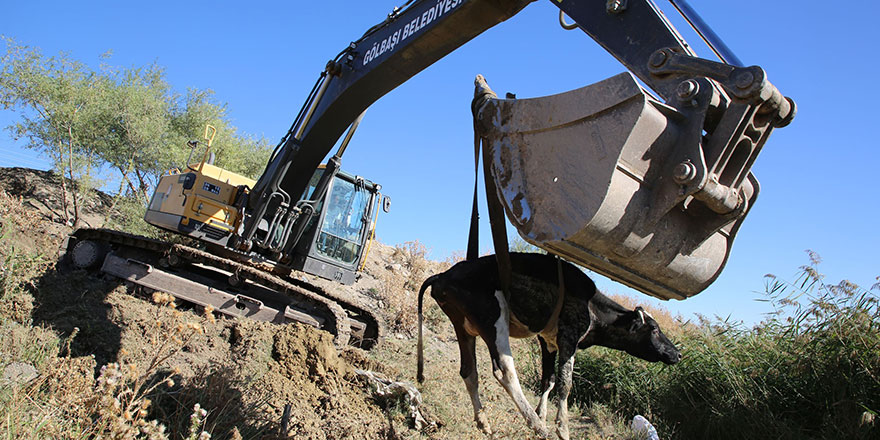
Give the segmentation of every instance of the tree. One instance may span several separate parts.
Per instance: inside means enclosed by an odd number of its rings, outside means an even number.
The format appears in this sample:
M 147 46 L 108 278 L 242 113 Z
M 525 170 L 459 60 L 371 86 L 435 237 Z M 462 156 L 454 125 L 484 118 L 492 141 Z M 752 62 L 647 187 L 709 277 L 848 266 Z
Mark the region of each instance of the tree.
M 185 141 L 199 138 L 208 123 L 218 128 L 213 149 L 217 157 L 216 165 L 246 176 L 255 177 L 262 172 L 271 150 L 266 140 L 239 135 L 236 128 L 229 123 L 226 106 L 214 102 L 214 93 L 209 90 L 189 89 L 185 95 L 175 94 L 165 79 L 164 69 L 155 63 L 142 67 L 121 68 L 108 65 L 109 52 L 103 56 L 99 70 L 94 70 L 62 53 L 56 57 L 45 57 L 36 49 L 21 45 L 9 38 L 2 38 L 7 49 L 0 59 L 0 106 L 19 112 L 19 121 L 7 128 L 15 139 L 26 139 L 28 148 L 37 149 L 50 158 L 56 171 L 81 187 L 92 180 L 92 170 L 107 167 L 118 172 L 119 196 L 130 196 L 145 204 L 159 177 L 173 167 L 182 167 L 190 152 Z M 78 195 L 73 191 L 73 218 L 68 213 L 66 180 L 61 178 L 65 220 L 74 225 L 79 219 Z
M 519 236 L 515 236 L 513 240 L 511 240 L 509 244 L 509 248 L 510 252 L 537 253 L 547 254 L 547 251 L 527 242 Z
M 109 88 L 107 99 L 100 104 L 104 107 L 104 137 L 97 146 L 101 159 L 120 173 L 120 184 L 118 193 L 122 194 L 127 185 L 131 195 L 145 202 L 154 183 L 152 176 L 166 170 L 163 166 L 174 160 L 173 150 L 181 148 L 174 144 L 178 136 L 172 133 L 171 112 L 174 98 L 170 87 L 164 79 L 164 70 L 154 63 L 146 67 L 125 69 L 102 66 L 102 73 L 113 86 Z
M 54 167 L 62 176 L 61 182 L 64 220 L 70 224 L 76 224 L 79 218 L 79 204 L 76 190 L 70 192 L 73 204 L 73 215 L 72 219 L 67 205 L 68 191 L 64 175 L 72 181 L 82 181 L 79 176 L 88 175 L 98 153 L 92 146 L 95 139 L 101 136 L 101 126 L 96 123 L 101 117 L 99 109 L 93 104 L 102 100 L 106 85 L 103 79 L 80 63 L 65 56 L 44 58 L 38 50 L 18 45 L 12 39 L 4 38 L 8 50 L 0 59 L 0 104 L 5 109 L 19 110 L 20 121 L 7 128 L 15 139 L 27 139 L 27 147 L 39 150 L 51 159 Z
M 213 100 L 214 95 L 212 90 L 204 90 L 190 89 L 185 97 L 180 99 L 181 105 L 171 112 L 175 115 L 172 119 L 173 131 L 183 137 L 176 141 L 183 146 L 185 140 L 200 137 L 204 132 L 206 123 L 214 126 L 217 130 L 212 149 L 216 155 L 215 165 L 242 175 L 252 178 L 256 178 L 263 172 L 272 148 L 266 140 L 238 134 L 237 128 L 228 121 L 227 106 L 215 104 Z M 186 158 L 179 158 L 178 163 L 182 163 Z

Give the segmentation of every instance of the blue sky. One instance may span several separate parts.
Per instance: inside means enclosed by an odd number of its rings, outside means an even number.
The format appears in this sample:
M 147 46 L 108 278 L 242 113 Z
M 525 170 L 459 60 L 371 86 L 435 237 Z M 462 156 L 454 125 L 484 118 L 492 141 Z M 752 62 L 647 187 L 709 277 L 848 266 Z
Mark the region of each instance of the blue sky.
M 813 249 L 825 259 L 820 269 L 834 282 L 844 278 L 869 287 L 880 273 L 880 234 L 876 229 L 880 200 L 875 183 L 880 165 L 875 104 L 879 93 L 871 81 L 878 69 L 875 24 L 880 8 L 875 1 L 852 1 L 843 6 L 829 2 L 740 0 L 736 2 L 690 0 L 693 6 L 745 63 L 761 65 L 777 88 L 797 101 L 799 114 L 790 126 L 774 132 L 752 170 L 761 182 L 761 195 L 736 239 L 727 268 L 711 287 L 691 300 L 664 302 L 665 307 L 689 317 L 694 312 L 756 322 L 767 309 L 754 292 L 763 290 L 763 274 L 771 273 L 790 279 L 808 260 L 805 249 Z M 95 67 L 102 52 L 113 50 L 112 65 L 141 66 L 155 61 L 167 69 L 167 79 L 180 92 L 189 87 L 214 89 L 218 101 L 228 103 L 231 119 L 241 132 L 277 141 L 286 131 L 325 63 L 403 0 L 292 2 L 150 2 L 146 7 L 120 1 L 59 2 L 35 1 L 5 1 L 0 16 L 0 33 L 52 55 L 62 50 Z M 562 31 L 550 0 L 539 0 L 509 21 L 496 26 L 377 101 L 368 111 L 344 158 L 343 168 L 381 183 L 393 200 L 392 213 L 379 219 L 378 236 L 389 245 L 417 239 L 431 249 L 431 257 L 442 260 L 465 247 L 473 178 L 470 107 L 474 76 L 481 72 L 499 94 L 510 91 L 522 98 L 558 93 L 596 82 L 625 70 L 581 31 Z M 0 166 L 46 167 L 44 162 L 2 133 L 0 137 Z M 656 0 L 701 56 L 711 56 L 663 0 Z M 597 277 L 598 284 L 606 291 L 640 295 L 616 283 Z M 491 250 L 488 225 L 484 219 L 482 249 Z M 10 125 L 15 114 L 0 111 L 0 126 Z

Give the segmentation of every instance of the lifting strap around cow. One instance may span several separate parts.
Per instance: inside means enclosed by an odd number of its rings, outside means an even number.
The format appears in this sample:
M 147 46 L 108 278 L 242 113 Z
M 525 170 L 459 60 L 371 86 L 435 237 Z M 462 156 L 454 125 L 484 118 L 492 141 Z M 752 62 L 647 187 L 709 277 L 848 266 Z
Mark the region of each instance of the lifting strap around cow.
M 512 269 L 510 260 L 504 211 L 499 199 L 496 186 L 489 167 L 491 162 L 486 149 L 481 147 L 482 139 L 477 121 L 478 113 L 488 99 L 497 98 L 496 94 L 490 89 L 481 74 L 476 76 L 475 83 L 475 95 L 471 106 L 474 117 L 474 148 L 475 178 L 474 195 L 466 259 L 470 261 L 479 258 L 478 196 L 477 192 L 479 176 L 480 153 L 482 149 L 484 178 L 486 197 L 494 248 L 499 271 L 499 286 L 506 299 L 510 298 L 511 275 Z

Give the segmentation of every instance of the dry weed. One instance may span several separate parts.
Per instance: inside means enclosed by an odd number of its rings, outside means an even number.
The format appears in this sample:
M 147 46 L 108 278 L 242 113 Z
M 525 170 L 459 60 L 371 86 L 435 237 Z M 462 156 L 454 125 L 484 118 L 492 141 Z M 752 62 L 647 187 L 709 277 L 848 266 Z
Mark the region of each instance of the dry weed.
M 391 318 L 389 324 L 392 330 L 410 335 L 414 333 L 417 323 L 416 308 L 417 292 L 423 281 L 432 274 L 432 264 L 427 258 L 428 250 L 426 246 L 417 241 L 412 241 L 396 246 L 391 258 L 391 266 L 381 275 L 382 287 L 380 293 L 384 298 L 390 310 Z
M 25 201 L 23 197 L 10 195 L 4 191 L 0 191 L 0 225 L 6 240 L 10 242 L 10 246 L 21 248 L 36 254 L 37 250 L 58 248 L 59 235 L 53 230 L 49 230 L 42 215 L 35 213 L 30 201 Z M 34 230 L 42 233 L 34 234 Z
M 395 251 L 392 257 L 393 261 L 401 261 L 405 269 L 406 277 L 404 287 L 414 291 L 420 287 L 422 282 L 428 275 L 430 268 L 430 262 L 427 260 L 428 248 L 423 244 L 417 240 L 404 243 L 395 247 Z
M 22 238 L 22 231 L 38 230 L 39 221 L 37 217 L 27 212 L 20 197 L 13 197 L 0 190 L 0 315 L 23 324 L 30 324 L 33 307 L 33 296 L 29 293 L 35 289 L 34 280 L 52 264 L 48 259 L 36 252 L 36 249 L 42 249 L 50 245 L 48 234 L 40 234 L 36 241 Z
M 155 420 L 148 420 L 149 410 L 152 403 L 149 397 L 157 393 L 163 387 L 172 388 L 175 384 L 174 379 L 161 371 L 166 365 L 166 361 L 184 348 L 194 337 L 203 333 L 202 323 L 214 319 L 209 308 L 200 322 L 184 320 L 181 312 L 174 310 L 176 321 L 170 324 L 164 323 L 160 316 L 162 308 L 175 308 L 174 296 L 161 292 L 155 292 L 152 299 L 157 305 L 154 327 L 145 329 L 145 336 L 149 333 L 151 355 L 145 363 L 140 365 L 133 362 L 112 363 L 102 367 L 91 404 L 97 417 L 94 427 L 96 435 L 107 434 L 115 438 L 132 438 L 143 435 L 151 439 L 167 438 L 165 433 L 166 427 Z M 192 417 L 200 427 L 204 417 L 197 403 Z M 193 431 L 197 427 L 193 424 L 190 428 L 190 438 L 195 439 Z
M 157 304 L 155 325 L 144 330 L 151 341 L 149 349 L 151 354 L 145 363 L 119 361 L 102 366 L 98 380 L 93 379 L 95 364 L 93 357 L 70 358 L 69 344 L 76 332 L 63 344 L 47 330 L 10 323 L 3 324 L 0 340 L 12 359 L 37 367 L 40 375 L 26 383 L 0 383 L 0 431 L 10 438 L 57 438 L 168 439 L 166 428 L 156 420 L 149 420 L 151 399 L 174 386 L 174 379 L 164 371 L 168 369 L 167 360 L 182 349 L 196 335 L 202 333 L 202 323 L 214 317 L 204 317 L 201 322 L 187 321 L 179 311 L 173 311 L 178 319 L 173 325 L 163 324 L 159 317 L 162 308 L 173 307 L 173 298 L 166 294 L 160 293 L 153 296 Z M 200 408 L 195 408 L 188 439 L 204 440 L 211 436 L 202 430 L 207 413 Z M 65 345 L 67 354 L 59 356 Z
M 457 250 L 452 252 L 445 262 L 451 267 L 453 265 L 466 259 L 466 252 L 463 250 Z
M 38 275 L 44 272 L 50 264 L 39 255 L 28 255 L 21 252 L 12 246 L 6 246 L 5 239 L 0 234 L 0 316 L 8 318 L 18 323 L 27 324 L 31 322 L 34 305 L 34 299 L 31 293 L 35 288 L 34 281 Z

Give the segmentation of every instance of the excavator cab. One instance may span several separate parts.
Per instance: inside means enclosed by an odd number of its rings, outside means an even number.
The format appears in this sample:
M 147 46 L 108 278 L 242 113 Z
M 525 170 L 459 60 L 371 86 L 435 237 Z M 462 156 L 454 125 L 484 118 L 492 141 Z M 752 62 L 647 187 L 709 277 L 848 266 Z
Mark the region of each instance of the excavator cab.
M 388 198 L 379 193 L 381 186 L 359 176 L 354 176 L 339 169 L 326 190 L 326 195 L 317 202 L 314 213 L 296 247 L 291 266 L 295 269 L 347 284 L 354 283 L 357 272 L 363 267 L 374 235 L 378 209 L 382 201 L 387 213 Z M 314 172 L 302 200 L 308 200 L 317 188 L 324 170 L 323 166 Z

